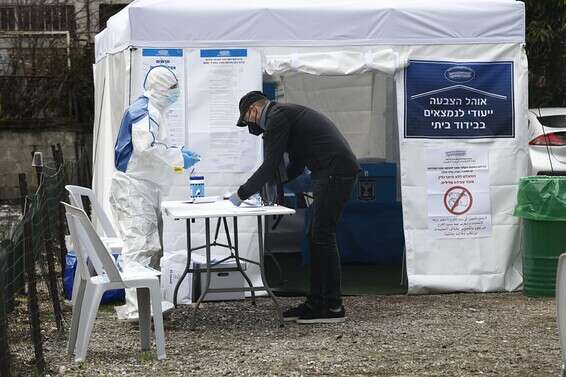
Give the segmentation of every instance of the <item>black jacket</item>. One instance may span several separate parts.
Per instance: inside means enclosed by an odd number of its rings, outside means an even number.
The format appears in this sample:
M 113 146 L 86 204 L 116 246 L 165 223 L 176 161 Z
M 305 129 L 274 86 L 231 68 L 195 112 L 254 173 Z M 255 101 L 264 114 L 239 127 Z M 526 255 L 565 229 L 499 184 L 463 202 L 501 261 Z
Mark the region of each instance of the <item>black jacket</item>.
M 347 141 L 330 119 L 316 111 L 300 105 L 271 102 L 267 107 L 266 129 L 263 135 L 265 156 L 263 164 L 256 171 L 238 190 L 239 197 L 243 200 L 260 191 L 262 186 L 275 178 L 275 174 L 282 161 L 285 151 L 289 156 L 289 164 L 286 171 L 286 181 L 290 181 L 303 173 L 305 166 L 311 171 L 314 179 L 335 175 L 342 176 L 355 176 L 360 169 L 358 162 Z

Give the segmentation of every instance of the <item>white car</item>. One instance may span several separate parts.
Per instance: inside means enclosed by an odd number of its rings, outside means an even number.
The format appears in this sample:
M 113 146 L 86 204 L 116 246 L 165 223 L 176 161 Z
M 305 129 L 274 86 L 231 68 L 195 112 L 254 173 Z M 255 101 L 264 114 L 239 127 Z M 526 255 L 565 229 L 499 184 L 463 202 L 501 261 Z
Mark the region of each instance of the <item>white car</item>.
M 529 151 L 532 167 L 532 175 L 566 175 L 566 108 L 536 108 L 529 110 L 528 118 L 529 140 Z

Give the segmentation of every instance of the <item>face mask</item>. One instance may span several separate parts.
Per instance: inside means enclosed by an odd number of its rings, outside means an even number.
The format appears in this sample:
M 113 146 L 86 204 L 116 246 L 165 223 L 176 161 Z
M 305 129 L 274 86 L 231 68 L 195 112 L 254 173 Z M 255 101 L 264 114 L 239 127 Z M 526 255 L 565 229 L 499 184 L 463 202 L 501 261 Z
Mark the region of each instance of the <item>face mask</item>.
M 251 122 L 245 122 L 248 128 L 249 133 L 253 135 L 257 136 L 261 135 L 264 131 L 257 123 Z
M 250 121 L 252 120 L 246 121 L 244 119 L 243 123 L 244 122 L 248 128 L 249 133 L 253 135 L 257 136 L 261 135 L 264 131 L 255 121 Z M 257 117 L 257 109 L 253 108 L 251 109 L 256 111 L 255 115 L 250 115 L 250 119 L 256 119 Z
M 177 88 L 171 89 L 168 90 L 167 95 L 167 102 L 171 105 L 177 101 L 180 95 L 180 90 L 177 86 Z

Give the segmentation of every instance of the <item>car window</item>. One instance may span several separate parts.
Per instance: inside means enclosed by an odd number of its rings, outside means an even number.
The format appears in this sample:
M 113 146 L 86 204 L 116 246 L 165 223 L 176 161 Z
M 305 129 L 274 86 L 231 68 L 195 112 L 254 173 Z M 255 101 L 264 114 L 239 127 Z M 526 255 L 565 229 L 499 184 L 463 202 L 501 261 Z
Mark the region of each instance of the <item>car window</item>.
M 555 115 L 551 116 L 547 116 L 541 117 L 538 118 L 541 124 L 545 126 L 545 127 L 558 128 L 566 128 L 566 115 Z

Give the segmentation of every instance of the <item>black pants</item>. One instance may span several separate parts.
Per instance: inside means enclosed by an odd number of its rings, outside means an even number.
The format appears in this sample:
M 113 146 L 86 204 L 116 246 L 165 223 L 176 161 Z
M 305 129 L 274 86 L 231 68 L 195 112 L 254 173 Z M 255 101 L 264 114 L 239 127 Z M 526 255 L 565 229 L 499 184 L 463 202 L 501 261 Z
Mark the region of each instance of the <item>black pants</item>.
M 308 300 L 313 306 L 327 306 L 331 308 L 336 308 L 342 305 L 341 292 L 341 263 L 336 241 L 336 228 L 345 204 L 350 197 L 356 177 L 348 177 L 332 176 L 321 179 L 313 179 L 313 191 L 314 201 L 312 205 L 312 219 L 310 233 L 311 274 L 310 278 L 311 282 L 310 293 Z

